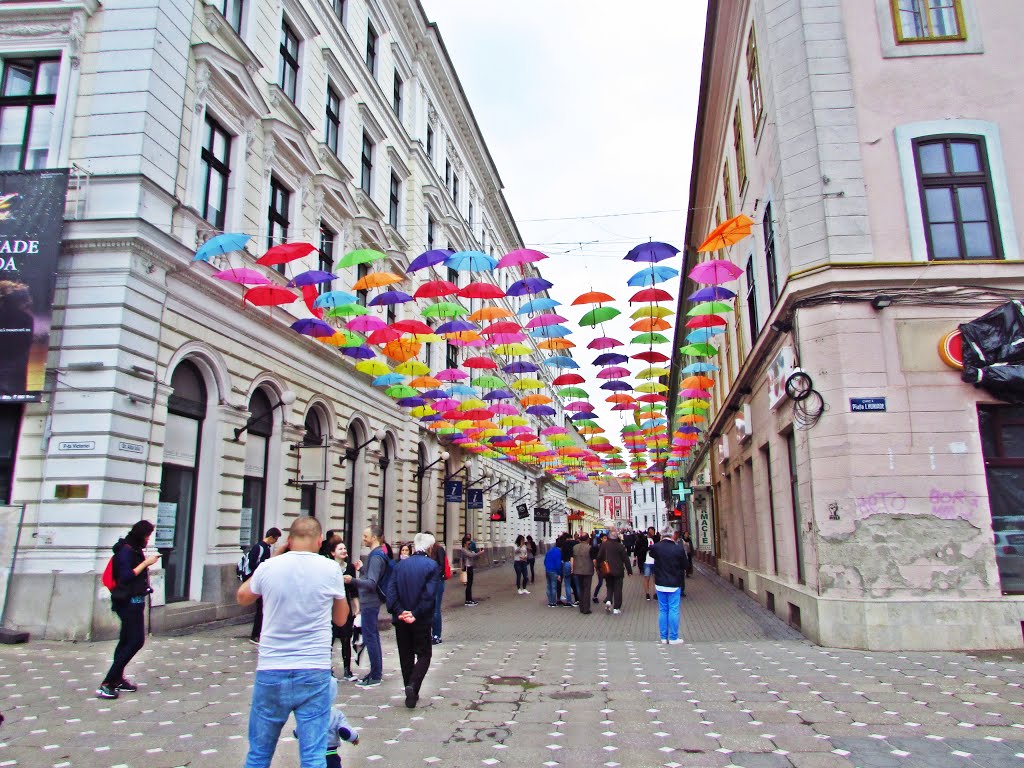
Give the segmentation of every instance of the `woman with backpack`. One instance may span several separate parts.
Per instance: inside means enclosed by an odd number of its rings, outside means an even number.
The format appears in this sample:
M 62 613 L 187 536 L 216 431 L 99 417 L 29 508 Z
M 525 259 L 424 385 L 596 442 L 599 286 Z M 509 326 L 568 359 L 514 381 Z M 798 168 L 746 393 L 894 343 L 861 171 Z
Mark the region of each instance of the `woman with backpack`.
M 121 621 L 119 640 L 114 652 L 112 664 L 96 693 L 97 698 L 108 699 L 117 699 L 121 691 L 134 693 L 138 687 L 123 676 L 127 665 L 143 646 L 145 641 L 145 611 L 146 595 L 152 592 L 149 583 L 148 568 L 160 561 L 160 554 L 145 556 L 144 551 L 155 526 L 149 520 L 140 520 L 134 524 L 126 536 L 114 545 L 111 569 L 114 584 L 111 593 L 111 607 Z

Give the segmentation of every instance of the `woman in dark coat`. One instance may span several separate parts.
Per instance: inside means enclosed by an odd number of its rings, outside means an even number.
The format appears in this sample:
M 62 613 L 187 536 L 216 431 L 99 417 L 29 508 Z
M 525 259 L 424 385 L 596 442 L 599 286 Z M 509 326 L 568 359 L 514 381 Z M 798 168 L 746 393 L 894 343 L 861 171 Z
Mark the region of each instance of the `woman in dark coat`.
M 114 652 L 112 664 L 96 694 L 98 698 L 117 699 L 120 691 L 133 692 L 138 688 L 123 675 L 127 665 L 143 646 L 145 641 L 145 609 L 146 595 L 152 592 L 149 583 L 148 569 L 159 561 L 160 554 L 146 556 L 144 550 L 155 527 L 150 521 L 141 520 L 134 524 L 124 539 L 119 540 L 113 547 L 113 573 L 115 585 L 111 593 L 112 610 L 117 614 L 121 622 L 119 640 Z
M 632 569 L 630 564 L 629 555 L 620 539 L 617 531 L 611 531 L 607 539 L 601 544 L 595 559 L 598 572 L 602 570 L 602 564 L 607 563 L 607 573 L 604 577 L 607 587 L 605 609 L 617 615 L 621 613 L 624 576 L 627 572 L 632 576 Z

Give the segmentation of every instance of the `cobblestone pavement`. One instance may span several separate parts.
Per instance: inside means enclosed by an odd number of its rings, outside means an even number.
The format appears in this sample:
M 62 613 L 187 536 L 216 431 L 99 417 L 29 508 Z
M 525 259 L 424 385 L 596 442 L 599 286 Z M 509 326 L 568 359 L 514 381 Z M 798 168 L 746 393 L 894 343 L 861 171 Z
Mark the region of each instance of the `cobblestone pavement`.
M 598 607 L 589 617 L 568 608 L 547 608 L 539 580 L 531 595 L 516 596 L 511 566 L 477 574 L 478 607 L 462 607 L 459 582 L 448 582 L 444 644 L 435 647 L 434 661 L 416 711 L 404 708 L 392 633 L 385 633 L 385 684 L 365 692 L 343 681 L 338 701 L 363 734 L 359 747 L 341 747 L 345 766 L 602 766 L 609 768 L 708 766 L 826 768 L 903 766 L 917 768 L 1024 766 L 1024 667 L 1021 654 L 872 653 L 814 647 L 743 595 L 704 571 L 688 584 L 683 607 L 683 646 L 656 643 L 656 603 L 644 601 L 639 577 L 628 579 L 624 614 L 612 617 Z M 245 641 L 248 628 L 234 624 L 173 637 L 153 637 L 128 671 L 142 688 L 113 702 L 92 697 L 109 660 L 113 643 L 34 643 L 0 649 L 0 707 L 8 719 L 0 730 L 0 766 L 43 768 L 241 766 L 245 755 L 248 705 L 257 649 Z M 279 768 L 297 766 L 296 745 L 287 727 L 273 765 Z

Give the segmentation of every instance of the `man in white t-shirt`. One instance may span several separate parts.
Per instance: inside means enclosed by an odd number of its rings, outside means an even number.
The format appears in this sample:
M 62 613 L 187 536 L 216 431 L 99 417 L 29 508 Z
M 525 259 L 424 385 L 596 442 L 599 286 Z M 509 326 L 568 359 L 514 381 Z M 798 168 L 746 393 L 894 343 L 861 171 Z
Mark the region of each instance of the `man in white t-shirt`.
M 238 589 L 237 600 L 240 605 L 250 605 L 262 597 L 264 613 L 258 660 L 249 720 L 249 749 L 244 768 L 269 768 L 281 730 L 290 715 L 295 714 L 301 768 L 323 768 L 332 700 L 330 696 L 332 623 L 345 625 L 349 610 L 344 588 L 343 574 L 337 563 L 318 554 L 322 539 L 322 528 L 315 518 L 304 516 L 296 519 L 291 526 L 286 546 L 256 570 L 253 576 Z

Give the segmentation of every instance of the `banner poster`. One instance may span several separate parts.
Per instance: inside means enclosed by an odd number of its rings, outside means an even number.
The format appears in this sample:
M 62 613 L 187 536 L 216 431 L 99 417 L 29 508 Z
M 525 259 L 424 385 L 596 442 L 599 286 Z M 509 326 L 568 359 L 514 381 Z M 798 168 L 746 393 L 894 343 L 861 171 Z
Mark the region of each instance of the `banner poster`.
M 524 519 L 529 517 L 529 507 L 525 504 L 518 504 L 516 507 L 517 514 L 519 519 Z
M 504 496 L 491 501 L 489 519 L 492 521 L 497 522 L 506 521 L 505 502 Z
M 459 480 L 450 480 L 445 482 L 444 499 L 445 503 L 461 503 L 463 495 L 463 482 Z
M 466 490 L 467 498 L 467 509 L 472 510 L 483 510 L 484 493 L 483 489 L 477 488 L 470 488 Z
M 68 170 L 0 172 L 0 402 L 36 402 L 41 399 L 49 340 L 55 275 L 60 247 L 68 180 Z
M 535 507 L 534 512 L 534 521 L 539 522 L 550 522 L 550 508 Z

